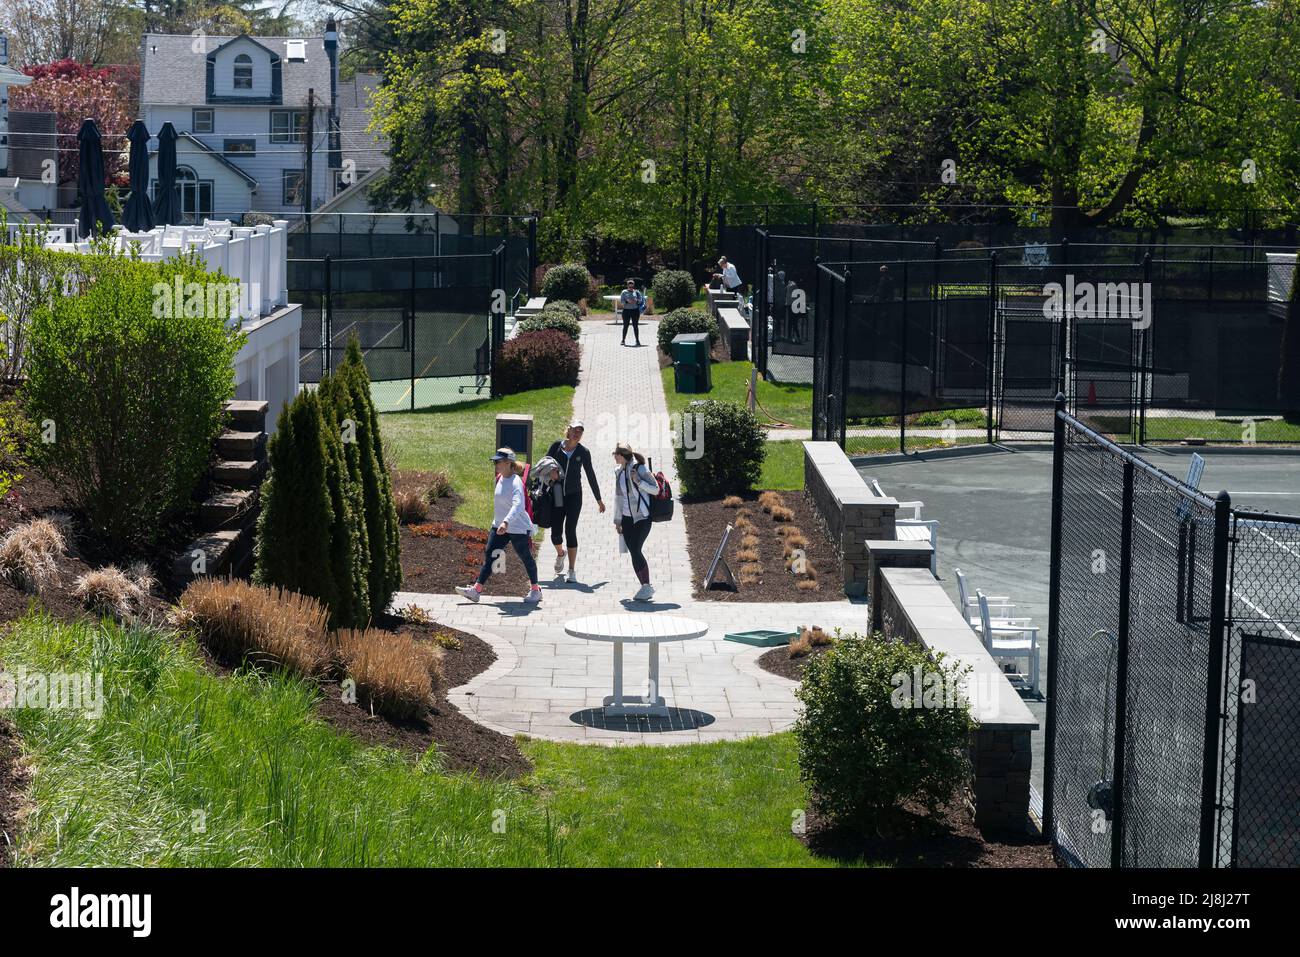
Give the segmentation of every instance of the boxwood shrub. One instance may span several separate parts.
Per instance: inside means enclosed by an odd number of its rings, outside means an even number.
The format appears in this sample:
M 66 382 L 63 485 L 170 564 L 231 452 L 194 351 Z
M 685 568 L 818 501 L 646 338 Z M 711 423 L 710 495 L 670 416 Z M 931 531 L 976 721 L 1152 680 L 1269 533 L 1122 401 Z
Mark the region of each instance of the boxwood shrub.
M 685 441 L 675 451 L 676 469 L 685 491 L 693 496 L 711 497 L 748 491 L 758 482 L 766 452 L 766 436 L 755 414 L 742 405 L 716 400 L 700 400 L 690 403 L 684 414 L 692 416 L 694 421 L 683 423 L 683 431 L 697 438 L 696 452 L 702 449 L 703 454 L 693 458 L 692 450 Z
M 664 270 L 655 274 L 652 283 L 653 298 L 656 310 L 662 313 L 691 306 L 695 298 L 696 288 L 694 280 L 690 272 L 683 270 Z
M 555 299 L 575 302 L 587 297 L 592 279 L 584 264 L 576 262 L 568 262 L 553 267 L 547 271 L 543 280 L 541 294 L 549 300 Z
M 568 314 L 575 319 L 580 319 L 582 314 L 580 308 L 576 302 L 565 299 L 556 299 L 554 300 L 548 300 L 542 311 L 546 312 L 551 311 L 556 311 Z
M 538 314 L 519 319 L 518 327 L 521 333 L 538 331 L 546 329 L 557 329 L 576 341 L 581 335 L 581 323 L 565 309 L 552 310 L 548 307 Z
M 659 348 L 668 355 L 671 351 L 671 341 L 677 335 L 685 333 L 709 333 L 710 350 L 717 344 L 719 337 L 716 321 L 704 311 L 688 308 L 680 308 L 672 311 L 659 320 L 657 334 Z
M 959 696 L 948 697 L 947 689 L 957 689 L 966 669 L 917 645 L 852 634 L 835 643 L 830 650 L 808 662 L 797 695 L 804 708 L 794 727 L 801 778 L 810 785 L 817 807 L 838 822 L 852 826 L 870 825 L 879 814 L 910 798 L 933 812 L 969 780 L 968 741 L 975 722 Z M 918 669 L 922 677 L 920 688 L 914 687 Z
M 543 329 L 536 331 L 523 332 L 502 345 L 494 373 L 497 387 L 502 394 L 513 394 L 533 389 L 562 385 L 577 385 L 580 352 L 578 344 L 569 335 L 558 329 Z

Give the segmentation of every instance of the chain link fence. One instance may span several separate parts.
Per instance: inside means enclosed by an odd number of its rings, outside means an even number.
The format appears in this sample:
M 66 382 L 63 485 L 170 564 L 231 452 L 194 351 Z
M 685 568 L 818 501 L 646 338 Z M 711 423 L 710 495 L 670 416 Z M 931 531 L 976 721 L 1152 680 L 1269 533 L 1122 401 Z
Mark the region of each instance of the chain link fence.
M 1063 395 L 1056 406 L 1044 812 L 1044 830 L 1067 862 L 1094 867 L 1295 866 L 1300 845 L 1300 769 L 1294 735 L 1300 710 L 1300 600 L 1300 519 L 1234 510 L 1226 492 L 1213 499 L 1126 451 L 1066 412 Z

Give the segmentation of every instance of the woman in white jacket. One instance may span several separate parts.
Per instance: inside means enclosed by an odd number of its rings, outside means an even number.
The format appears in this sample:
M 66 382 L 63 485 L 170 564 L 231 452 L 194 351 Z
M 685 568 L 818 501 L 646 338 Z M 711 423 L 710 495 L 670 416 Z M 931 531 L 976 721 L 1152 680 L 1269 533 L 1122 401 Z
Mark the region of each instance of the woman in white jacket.
M 525 567 L 531 585 L 529 593 L 523 600 L 532 605 L 541 601 L 542 595 L 538 582 L 537 567 L 531 550 L 533 525 L 526 508 L 522 473 L 513 450 L 501 447 L 491 458 L 495 468 L 494 503 L 494 526 L 487 541 L 483 565 L 475 582 L 470 585 L 457 587 L 457 592 L 472 602 L 478 602 L 485 584 L 493 572 L 495 563 L 503 556 L 507 543 L 512 546 Z
M 613 453 L 616 465 L 615 482 L 616 493 L 614 523 L 626 549 L 631 555 L 633 567 L 641 586 L 632 599 L 638 601 L 648 601 L 654 596 L 654 590 L 650 583 L 648 563 L 643 553 L 643 547 L 652 525 L 649 516 L 649 499 L 658 493 L 657 481 L 646 465 L 644 456 L 634 452 L 627 443 L 619 443 Z

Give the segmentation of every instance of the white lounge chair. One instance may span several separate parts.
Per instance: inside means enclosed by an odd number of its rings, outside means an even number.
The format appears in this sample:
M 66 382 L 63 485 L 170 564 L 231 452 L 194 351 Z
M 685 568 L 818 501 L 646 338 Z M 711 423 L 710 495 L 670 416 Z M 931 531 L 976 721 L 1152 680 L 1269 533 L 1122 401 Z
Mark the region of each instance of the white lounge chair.
M 1035 695 L 1039 694 L 1040 669 L 1039 664 L 1038 627 L 1024 623 L 1001 625 L 991 619 L 989 601 L 982 591 L 976 590 L 980 617 L 979 633 L 987 650 L 996 659 L 1026 660 L 1029 666 L 1028 683 L 1030 689 Z M 1026 677 L 1019 674 L 1022 681 Z
M 971 594 L 966 576 L 960 569 L 956 569 L 955 574 L 958 586 L 960 609 L 973 630 L 979 631 L 976 626 L 980 623 L 980 614 L 978 598 Z M 990 613 L 995 626 L 1006 623 L 1014 624 L 1027 623 L 1031 620 L 1026 617 L 1019 617 L 1014 614 L 1015 606 L 1008 596 L 985 596 L 989 605 Z
M 938 547 L 937 542 L 939 522 L 933 519 L 926 520 L 921 518 L 921 513 L 924 503 L 920 501 L 899 501 L 898 506 L 899 510 L 910 509 L 913 515 L 909 518 L 895 516 L 895 538 L 900 541 L 928 541 L 932 549 L 930 567 L 932 575 L 937 578 L 937 561 Z M 875 495 L 883 498 L 887 496 L 876 479 L 870 479 L 870 485 Z

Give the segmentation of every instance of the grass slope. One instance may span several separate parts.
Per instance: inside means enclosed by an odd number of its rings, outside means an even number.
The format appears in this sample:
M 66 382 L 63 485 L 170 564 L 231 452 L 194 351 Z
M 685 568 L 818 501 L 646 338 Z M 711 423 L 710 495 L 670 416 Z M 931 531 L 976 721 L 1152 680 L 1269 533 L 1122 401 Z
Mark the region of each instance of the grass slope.
M 18 843 L 17 864 L 32 866 L 288 866 L 821 865 L 790 832 L 795 813 L 807 805 L 790 734 L 696 746 L 607 748 L 533 741 L 523 744 L 537 771 L 522 782 L 502 783 L 443 772 L 433 752 L 416 761 L 385 749 L 365 747 L 313 718 L 314 687 L 292 678 L 247 673 L 225 678 L 208 673 L 194 647 L 169 633 L 104 624 L 62 624 L 37 615 L 16 623 L 0 640 L 0 656 L 11 670 L 102 674 L 106 699 L 101 717 L 89 721 L 81 711 L 25 709 L 12 712 L 34 773 L 29 814 Z

